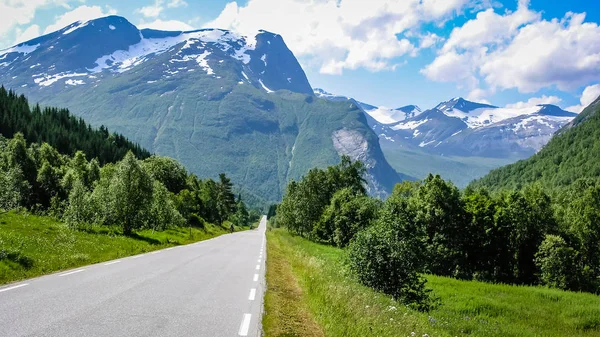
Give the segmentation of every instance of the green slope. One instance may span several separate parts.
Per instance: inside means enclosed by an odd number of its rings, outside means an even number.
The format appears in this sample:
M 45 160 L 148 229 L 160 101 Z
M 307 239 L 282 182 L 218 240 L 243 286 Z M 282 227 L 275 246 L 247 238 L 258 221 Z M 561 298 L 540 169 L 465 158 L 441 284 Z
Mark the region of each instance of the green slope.
M 408 145 L 400 147 L 396 144 L 382 143 L 381 147 L 387 160 L 394 169 L 401 172 L 418 179 L 422 179 L 426 178 L 428 174 L 438 174 L 445 179 L 451 181 L 461 188 L 465 187 L 473 180 L 484 176 L 492 170 L 505 165 L 511 164 L 518 160 L 517 158 L 497 158 L 475 157 L 445 156 L 429 153 L 417 148 L 414 148 Z
M 179 78 L 175 81 L 164 80 L 160 85 L 146 83 L 145 72 L 129 72 L 110 80 L 103 80 L 95 86 L 76 87 L 54 92 L 31 91 L 31 95 L 45 104 L 65 106 L 95 125 L 104 125 L 127 136 L 155 153 L 172 157 L 180 161 L 192 172 L 203 177 L 215 177 L 221 172 L 226 172 L 238 186 L 265 200 L 278 202 L 289 179 L 298 179 L 311 168 L 333 165 L 340 160 L 331 138 L 334 131 L 344 128 L 358 131 L 369 141 L 380 166 L 386 166 L 379 178 L 389 188 L 400 179 L 385 161 L 378 145 L 376 136 L 368 127 L 361 112 L 356 106 L 345 103 L 328 101 L 283 90 L 271 94 L 247 84 L 243 85 L 224 77 L 218 80 L 200 75 Z M 214 81 L 223 81 L 217 87 Z
M 471 186 L 475 187 L 484 186 L 493 190 L 504 189 L 518 189 L 531 182 L 540 182 L 543 186 L 554 189 L 568 186 L 579 179 L 591 179 L 600 182 L 600 97 L 582 112 L 574 121 L 560 130 L 542 150 L 530 158 L 496 170 L 479 180 L 473 182 Z

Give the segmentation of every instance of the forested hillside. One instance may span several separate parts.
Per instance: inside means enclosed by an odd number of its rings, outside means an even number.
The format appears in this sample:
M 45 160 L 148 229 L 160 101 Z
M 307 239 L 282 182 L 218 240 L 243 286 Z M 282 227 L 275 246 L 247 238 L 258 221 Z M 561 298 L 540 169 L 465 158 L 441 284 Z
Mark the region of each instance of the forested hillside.
M 108 130 L 103 126 L 98 129 L 94 129 L 82 119 L 72 116 L 67 109 L 62 109 L 47 107 L 43 109 L 37 104 L 32 110 L 26 97 L 0 87 L 0 134 L 11 139 L 16 132 L 22 133 L 29 143 L 47 143 L 55 148 L 59 153 L 73 155 L 79 150 L 84 152 L 88 160 L 95 158 L 102 164 L 111 162 L 113 163 L 123 158 L 128 151 L 132 151 L 135 156 L 141 159 L 149 157 L 150 153 L 138 145 L 131 142 L 122 135 L 115 133 L 110 134 Z
M 570 186 L 580 179 L 584 179 L 589 182 L 600 183 L 600 98 L 589 106 L 571 123 L 558 132 L 552 139 L 540 152 L 528 159 L 494 170 L 484 177 L 472 183 L 471 187 L 486 187 L 492 190 L 509 189 L 519 189 L 532 182 L 539 182 L 542 186 L 552 189 L 562 189 Z

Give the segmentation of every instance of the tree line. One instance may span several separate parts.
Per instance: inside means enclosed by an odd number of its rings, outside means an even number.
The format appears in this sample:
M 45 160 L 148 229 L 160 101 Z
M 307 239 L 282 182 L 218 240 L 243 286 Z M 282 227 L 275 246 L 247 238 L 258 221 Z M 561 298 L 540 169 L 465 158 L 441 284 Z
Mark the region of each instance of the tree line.
M 67 109 L 60 109 L 51 107 L 41 108 L 38 104 L 31 108 L 25 96 L 19 95 L 12 91 L 7 91 L 4 87 L 0 87 L 0 133 L 10 139 L 18 132 L 22 133 L 28 142 L 41 144 L 47 143 L 55 148 L 59 153 L 73 155 L 78 151 L 84 151 L 88 160 L 97 159 L 100 164 L 113 163 L 123 158 L 128 151 L 132 151 L 137 158 L 144 159 L 151 155 L 148 151 L 119 134 L 110 132 L 103 126 L 98 129 L 94 129 L 82 119 L 71 115 Z
M 580 180 L 563 191 L 560 197 L 551 197 L 540 184 L 528 185 L 520 190 L 491 192 L 483 188 L 467 188 L 463 192 L 450 182 L 432 174 L 420 182 L 404 182 L 397 185 L 388 199 L 384 201 L 371 198 L 364 192 L 363 165 L 344 157 L 339 165 L 324 170 L 313 169 L 299 181 L 290 183 L 283 201 L 276 209 L 272 224 L 288 228 L 292 232 L 317 242 L 334 245 L 347 248 L 349 268 L 363 284 L 392 295 L 421 310 L 428 310 L 433 303 L 422 274 L 427 273 L 469 280 L 526 285 L 545 285 L 566 290 L 600 293 L 600 185 L 594 180 Z
M 0 210 L 10 210 L 24 208 L 31 212 L 50 215 L 62 219 L 73 229 L 84 229 L 94 224 L 121 227 L 124 234 L 129 235 L 137 229 L 148 228 L 163 230 L 171 226 L 186 226 L 203 227 L 206 222 L 221 224 L 231 220 L 236 226 L 247 226 L 259 217 L 258 211 L 248 211 L 241 197 L 236 198 L 232 190 L 232 183 L 225 174 L 220 174 L 218 182 L 211 179 L 202 180 L 186 171 L 181 164 L 171 158 L 154 156 L 139 161 L 130 150 L 121 161 L 102 166 L 96 158 L 88 161 L 83 151 L 77 151 L 74 156 L 63 155 L 47 143 L 40 144 L 32 143 L 28 146 L 22 134 L 18 133 L 11 140 L 0 136 Z

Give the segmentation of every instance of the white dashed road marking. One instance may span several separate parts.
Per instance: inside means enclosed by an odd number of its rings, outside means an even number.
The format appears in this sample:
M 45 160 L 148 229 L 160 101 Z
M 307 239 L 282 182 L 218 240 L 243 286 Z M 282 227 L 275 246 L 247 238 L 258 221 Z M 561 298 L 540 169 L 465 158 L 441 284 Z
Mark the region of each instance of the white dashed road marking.
M 14 286 L 6 288 L 0 289 L 0 293 L 3 292 L 12 290 L 23 287 L 29 285 L 28 283 L 23 283 L 25 284 L 21 284 Z
M 255 300 L 256 292 L 256 288 L 255 290 L 254 288 L 250 290 L 249 298 L 247 298 L 251 301 Z
M 260 270 L 260 265 L 257 265 L 256 268 L 256 270 Z
M 244 314 L 243 320 L 241 324 L 240 329 L 238 334 L 241 336 L 247 336 L 249 330 L 251 318 L 251 314 Z
M 106 266 L 116 264 L 122 262 L 119 260 L 117 261 L 110 262 L 103 264 Z
M 259 281 L 258 280 L 259 275 L 258 274 L 254 274 L 254 276 L 253 281 L 255 282 Z
M 70 275 L 81 272 L 85 271 L 87 269 L 80 269 L 76 270 L 62 274 L 59 275 L 59 277 L 62 277 Z

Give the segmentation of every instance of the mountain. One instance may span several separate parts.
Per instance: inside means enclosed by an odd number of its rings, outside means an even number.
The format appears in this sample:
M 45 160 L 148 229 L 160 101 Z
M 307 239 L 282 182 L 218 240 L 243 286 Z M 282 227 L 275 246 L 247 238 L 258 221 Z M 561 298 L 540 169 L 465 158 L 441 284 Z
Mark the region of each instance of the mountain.
M 364 161 L 368 165 L 369 191 L 375 195 L 386 195 L 395 183 L 407 177 L 397 174 L 387 162 L 379 146 L 377 137 L 370 128 L 360 108 L 347 102 L 334 102 L 316 97 L 300 65 L 279 34 L 261 31 L 253 37 L 245 37 L 227 30 L 207 29 L 185 32 L 169 32 L 145 29 L 140 30 L 122 17 L 112 16 L 90 21 L 74 23 L 58 31 L 21 44 L 0 52 L 0 82 L 46 105 L 64 106 L 96 126 L 103 125 L 125 135 L 155 153 L 170 156 L 180 161 L 192 172 L 204 177 L 214 177 L 225 171 L 246 193 L 267 201 L 280 201 L 288 180 L 301 178 L 310 168 L 336 164 L 343 153 Z
M 563 110 L 553 105 L 540 105 L 522 108 L 500 108 L 490 105 L 471 102 L 458 97 L 424 112 L 418 116 L 389 126 L 384 132 L 387 140 L 394 141 L 401 140 L 423 148 L 433 153 L 448 155 L 473 156 L 480 156 L 496 158 L 505 158 L 509 157 L 526 158 L 540 150 L 549 140 L 556 131 L 569 122 L 578 115 Z
M 314 94 L 319 97 L 327 99 L 331 101 L 350 101 L 358 105 L 365 113 L 371 126 L 389 124 L 395 123 L 415 116 L 421 113 L 421 109 L 415 105 L 409 105 L 395 109 L 391 109 L 384 107 L 378 107 L 344 96 L 334 95 L 320 88 L 314 88 Z
M 600 98 L 599 98 L 589 106 L 576 118 L 559 130 L 549 142 L 536 154 L 528 159 L 494 170 L 484 177 L 472 183 L 471 186 L 475 187 L 484 186 L 493 190 L 508 189 L 518 189 L 530 183 L 539 182 L 544 186 L 553 189 L 567 187 L 579 179 L 587 179 L 600 183 L 600 131 Z
M 492 169 L 529 157 L 541 149 L 550 139 L 554 133 L 577 116 L 554 105 L 543 105 L 521 108 L 500 108 L 492 105 L 472 102 L 459 97 L 440 103 L 436 107 L 422 112 L 419 108 L 413 105 L 393 110 L 381 108 L 346 97 L 332 94 L 320 89 L 315 89 L 315 95 L 331 100 L 355 102 L 362 109 L 369 124 L 378 136 L 385 156 L 395 169 L 415 177 L 423 178 L 429 173 L 437 173 L 461 186 L 465 186 L 474 179 L 484 176 Z

